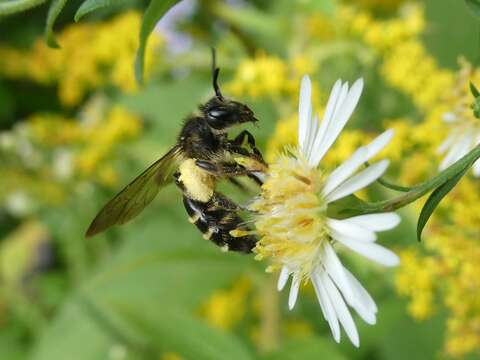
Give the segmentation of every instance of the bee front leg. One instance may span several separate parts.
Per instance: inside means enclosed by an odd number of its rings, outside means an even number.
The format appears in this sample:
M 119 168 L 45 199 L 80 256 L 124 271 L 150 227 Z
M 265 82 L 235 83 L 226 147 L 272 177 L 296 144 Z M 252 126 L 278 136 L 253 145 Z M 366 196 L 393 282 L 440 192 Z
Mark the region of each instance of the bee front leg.
M 264 163 L 263 157 L 261 153 L 256 146 L 255 138 L 249 131 L 243 130 L 240 134 L 236 136 L 233 140 L 229 141 L 230 149 L 231 151 L 246 156 L 250 156 L 249 152 L 245 150 L 242 145 L 246 137 L 247 139 L 247 143 L 255 156 L 260 161 Z

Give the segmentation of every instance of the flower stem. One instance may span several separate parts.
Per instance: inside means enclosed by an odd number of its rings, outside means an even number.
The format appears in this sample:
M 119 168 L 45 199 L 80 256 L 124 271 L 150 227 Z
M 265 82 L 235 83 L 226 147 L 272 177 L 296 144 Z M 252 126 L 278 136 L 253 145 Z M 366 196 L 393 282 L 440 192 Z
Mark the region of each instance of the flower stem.
M 261 310 L 260 333 L 259 349 L 263 354 L 274 350 L 278 347 L 279 339 L 279 332 L 280 314 L 278 294 L 276 287 L 276 283 L 270 278 L 265 280 L 261 292 Z
M 480 158 L 480 143 L 470 152 L 456 162 L 429 180 L 412 187 L 411 190 L 399 196 L 392 199 L 371 203 L 367 203 L 364 209 L 363 213 L 388 212 L 399 209 L 415 201 L 434 190 L 466 169 L 472 166 L 475 161 Z

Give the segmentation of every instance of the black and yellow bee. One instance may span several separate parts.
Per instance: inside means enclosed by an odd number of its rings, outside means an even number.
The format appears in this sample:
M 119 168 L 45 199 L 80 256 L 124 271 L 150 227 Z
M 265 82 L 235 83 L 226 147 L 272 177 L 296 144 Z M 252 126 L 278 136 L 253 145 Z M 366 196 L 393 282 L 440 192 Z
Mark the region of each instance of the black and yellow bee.
M 256 147 L 254 138 L 246 129 L 232 140 L 228 139 L 228 130 L 233 126 L 245 123 L 258 121 L 249 107 L 241 103 L 223 97 L 217 82 L 219 71 L 215 64 L 215 52 L 212 50 L 212 73 L 215 96 L 199 107 L 200 113 L 187 118 L 179 134 L 176 145 L 166 154 L 154 163 L 104 206 L 92 222 L 85 236 L 92 236 L 114 225 L 125 223 L 137 216 L 154 198 L 162 187 L 173 181 L 183 193 L 183 203 L 191 221 L 203 233 L 203 237 L 212 241 L 223 249 L 248 253 L 252 251 L 257 239 L 251 235 L 235 237 L 230 234 L 232 230 L 248 230 L 238 212 L 243 209 L 227 197 L 215 190 L 219 179 L 226 178 L 238 185 L 235 176 L 248 176 L 261 184 L 260 175 L 267 168 L 262 156 Z M 243 146 L 246 138 L 248 148 Z

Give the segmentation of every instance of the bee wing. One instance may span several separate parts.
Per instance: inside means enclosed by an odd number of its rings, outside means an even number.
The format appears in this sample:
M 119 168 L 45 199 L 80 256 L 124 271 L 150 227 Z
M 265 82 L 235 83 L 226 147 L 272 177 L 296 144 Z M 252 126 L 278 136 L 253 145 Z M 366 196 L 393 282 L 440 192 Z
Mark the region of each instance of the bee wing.
M 154 163 L 129 184 L 103 207 L 92 222 L 87 231 L 85 236 L 89 237 L 101 232 L 114 225 L 119 224 L 124 224 L 138 215 L 155 197 L 162 187 L 170 183 L 173 179 L 173 175 L 177 169 L 183 156 L 180 146 L 176 146 L 161 158 Z

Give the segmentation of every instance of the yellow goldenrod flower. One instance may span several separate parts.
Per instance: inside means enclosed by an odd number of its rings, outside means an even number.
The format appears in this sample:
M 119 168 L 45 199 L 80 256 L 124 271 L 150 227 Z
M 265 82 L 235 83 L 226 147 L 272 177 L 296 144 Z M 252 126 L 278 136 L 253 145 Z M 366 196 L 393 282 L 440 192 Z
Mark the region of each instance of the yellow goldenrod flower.
M 357 80 L 350 89 L 347 83 L 337 81 L 330 96 L 321 125 L 316 115 L 312 122 L 311 81 L 306 75 L 302 80 L 299 105 L 298 148 L 291 148 L 270 165 L 261 194 L 250 207 L 255 213 L 256 232 L 260 239 L 255 249 L 257 260 L 268 259 L 272 264 L 271 269 L 279 269 L 278 290 L 282 290 L 291 275 L 293 279 L 288 302 L 290 310 L 295 306 L 301 282 L 312 281 L 321 308 L 336 341 L 340 341 L 340 323 L 353 344 L 359 346 L 358 332 L 346 304 L 351 307 L 369 324 L 375 324 L 377 308 L 372 298 L 359 282 L 341 263 L 335 252 L 336 244 L 341 245 L 385 266 L 394 266 L 398 264 L 398 258 L 394 253 L 375 243 L 376 232 L 390 229 L 396 226 L 400 219 L 395 213 L 362 215 L 340 220 L 327 217 L 326 209 L 328 204 L 362 189 L 379 178 L 389 165 L 387 160 L 379 161 L 357 173 L 358 169 L 387 145 L 393 135 L 393 131 L 387 131 L 365 146 L 360 148 L 346 161 L 329 174 L 319 167 L 319 163 L 342 131 L 358 102 L 363 88 L 363 79 Z
M 37 39 L 31 49 L 26 51 L 0 45 L 0 72 L 7 77 L 29 79 L 44 85 L 58 84 L 59 98 L 63 105 L 73 106 L 82 101 L 86 93 L 92 90 L 108 84 L 114 85 L 126 92 L 130 92 L 136 89 L 133 67 L 135 53 L 138 46 L 138 31 L 140 27 L 141 17 L 139 13 L 130 11 L 116 17 L 108 21 L 99 23 L 81 23 L 69 26 L 58 34 L 58 41 L 62 47 L 61 51 L 49 49 L 43 38 Z M 154 57 L 154 51 L 162 42 L 160 35 L 156 31 L 151 37 L 146 50 L 146 73 L 149 73 Z
M 426 51 L 423 45 L 417 40 L 412 40 L 400 44 L 394 48 L 385 58 L 381 71 L 386 81 L 393 86 L 401 90 L 411 97 L 417 106 L 423 111 L 427 111 L 441 99 L 446 89 L 450 88 L 453 83 L 453 77 L 450 71 L 440 69 L 435 61 Z
M 261 53 L 257 55 L 252 59 L 248 59 L 244 61 L 239 65 L 233 80 L 228 86 L 233 95 L 240 96 L 249 96 L 253 97 L 270 96 L 274 97 L 278 96 L 288 89 L 287 85 L 287 65 L 279 58 Z
M 242 278 L 234 284 L 233 289 L 216 291 L 201 308 L 201 314 L 209 324 L 221 329 L 230 329 L 238 323 L 243 317 L 246 311 L 246 299 L 251 287 L 250 283 L 246 278 Z

